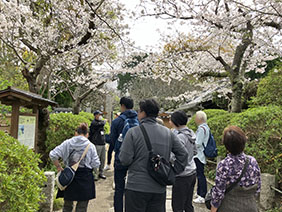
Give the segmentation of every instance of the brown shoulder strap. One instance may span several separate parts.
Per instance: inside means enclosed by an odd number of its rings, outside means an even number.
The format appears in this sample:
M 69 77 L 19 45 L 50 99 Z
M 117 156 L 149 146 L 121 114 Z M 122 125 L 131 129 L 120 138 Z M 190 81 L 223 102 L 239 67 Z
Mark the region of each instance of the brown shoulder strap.
M 206 134 L 206 130 L 205 127 L 201 126 L 200 127 L 204 129 L 204 133 Z
M 80 159 L 77 163 L 72 166 L 72 168 L 75 172 L 77 170 L 79 165 L 81 161 L 85 156 L 88 151 L 89 148 L 91 143 L 89 143 L 85 149 Z

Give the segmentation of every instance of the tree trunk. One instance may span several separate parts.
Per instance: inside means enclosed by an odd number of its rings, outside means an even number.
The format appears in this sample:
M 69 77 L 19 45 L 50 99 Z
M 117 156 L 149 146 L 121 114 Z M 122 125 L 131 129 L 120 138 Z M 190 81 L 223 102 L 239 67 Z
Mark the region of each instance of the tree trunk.
M 79 85 L 75 90 L 73 95 L 72 96 L 74 102 L 73 103 L 73 114 L 78 115 L 80 111 L 81 98 L 80 97 L 81 88 Z
M 76 99 L 73 103 L 73 114 L 78 115 L 80 111 L 80 104 L 81 104 L 80 100 Z
M 242 104 L 243 85 L 243 84 L 242 80 L 238 79 L 239 80 L 232 80 L 232 93 L 231 108 L 231 112 L 236 113 L 237 113 L 241 112 Z
M 47 133 L 46 131 L 49 125 L 49 112 L 47 108 L 39 108 L 38 133 L 37 147 L 36 147 L 39 154 L 41 154 L 41 158 L 42 162 L 40 165 L 41 168 L 45 167 L 48 161 L 48 157 L 49 158 L 45 142 L 47 138 Z M 29 83 L 29 88 L 30 92 L 37 93 L 38 95 L 39 91 L 37 89 L 36 84 L 32 81 L 34 80 L 30 80 Z
M 41 156 L 42 163 L 40 164 L 41 168 L 45 167 L 47 164 L 49 158 L 49 154 L 47 151 L 46 143 L 45 142 L 47 139 L 47 131 L 49 124 L 49 112 L 47 108 L 43 108 L 39 109 L 39 114 L 38 133 L 38 141 L 37 145 L 38 153 L 42 155 Z
M 45 142 L 46 142 L 47 137 L 47 133 L 46 131 L 48 127 L 49 123 L 49 113 L 47 109 L 48 108 L 39 108 L 38 132 L 37 149 L 39 154 L 41 154 L 41 157 L 42 163 L 39 165 L 43 168 L 47 163 L 49 158 Z M 23 69 L 22 72 L 23 75 L 26 79 L 29 86 L 29 91 L 38 94 L 40 94 L 40 88 L 38 87 L 36 82 L 39 75 L 43 67 L 46 63 L 48 61 L 49 57 L 42 57 L 36 64 L 34 72 L 32 73 L 26 68 Z

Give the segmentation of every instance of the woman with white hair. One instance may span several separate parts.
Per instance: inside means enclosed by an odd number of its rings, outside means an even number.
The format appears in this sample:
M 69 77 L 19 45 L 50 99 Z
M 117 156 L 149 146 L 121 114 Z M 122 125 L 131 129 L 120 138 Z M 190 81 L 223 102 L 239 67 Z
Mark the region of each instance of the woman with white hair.
M 207 117 L 206 113 L 202 111 L 198 111 L 196 114 L 195 119 L 196 125 L 197 123 L 198 128 L 196 132 L 196 140 L 197 154 L 194 158 L 194 160 L 196 164 L 197 178 L 198 182 L 197 187 L 197 195 L 196 199 L 193 200 L 194 203 L 205 203 L 205 198 L 207 191 L 207 183 L 206 178 L 204 174 L 204 167 L 206 163 L 206 158 L 204 152 L 204 146 L 206 146 L 208 142 L 210 131 L 210 129 L 206 122 L 207 122 Z

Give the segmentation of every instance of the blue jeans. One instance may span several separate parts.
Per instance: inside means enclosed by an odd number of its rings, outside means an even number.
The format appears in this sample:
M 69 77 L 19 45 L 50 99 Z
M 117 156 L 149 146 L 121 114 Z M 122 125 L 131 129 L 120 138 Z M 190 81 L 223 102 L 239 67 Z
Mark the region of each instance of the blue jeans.
M 123 199 L 125 188 L 125 180 L 127 173 L 128 168 L 121 165 L 119 161 L 115 161 L 114 168 L 114 180 L 115 184 L 114 203 L 114 211 L 117 212 L 123 212 Z
M 198 179 L 197 194 L 202 197 L 205 198 L 207 191 L 207 183 L 206 178 L 204 174 L 204 168 L 205 164 L 201 163 L 199 159 L 197 158 L 194 159 L 194 160 L 196 164 L 197 178 Z

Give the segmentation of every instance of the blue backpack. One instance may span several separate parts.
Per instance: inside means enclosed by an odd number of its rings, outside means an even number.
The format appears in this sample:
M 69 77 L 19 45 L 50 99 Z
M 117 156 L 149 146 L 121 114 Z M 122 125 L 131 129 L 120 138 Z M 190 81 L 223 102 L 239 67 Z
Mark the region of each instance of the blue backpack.
M 118 116 L 124 120 L 124 126 L 121 133 L 118 138 L 117 142 L 115 144 L 115 151 L 117 156 L 119 153 L 120 148 L 127 132 L 130 128 L 137 126 L 139 126 L 139 122 L 136 117 L 132 118 L 127 118 L 127 116 L 123 115 Z
M 218 153 L 217 146 L 216 148 L 216 143 L 212 134 L 210 130 L 209 131 L 209 138 L 206 146 L 205 147 L 203 143 L 204 151 L 204 153 L 206 157 L 210 158 L 214 158 L 217 157 Z M 203 126 L 202 128 L 203 128 L 205 132 L 206 134 L 206 130 Z

